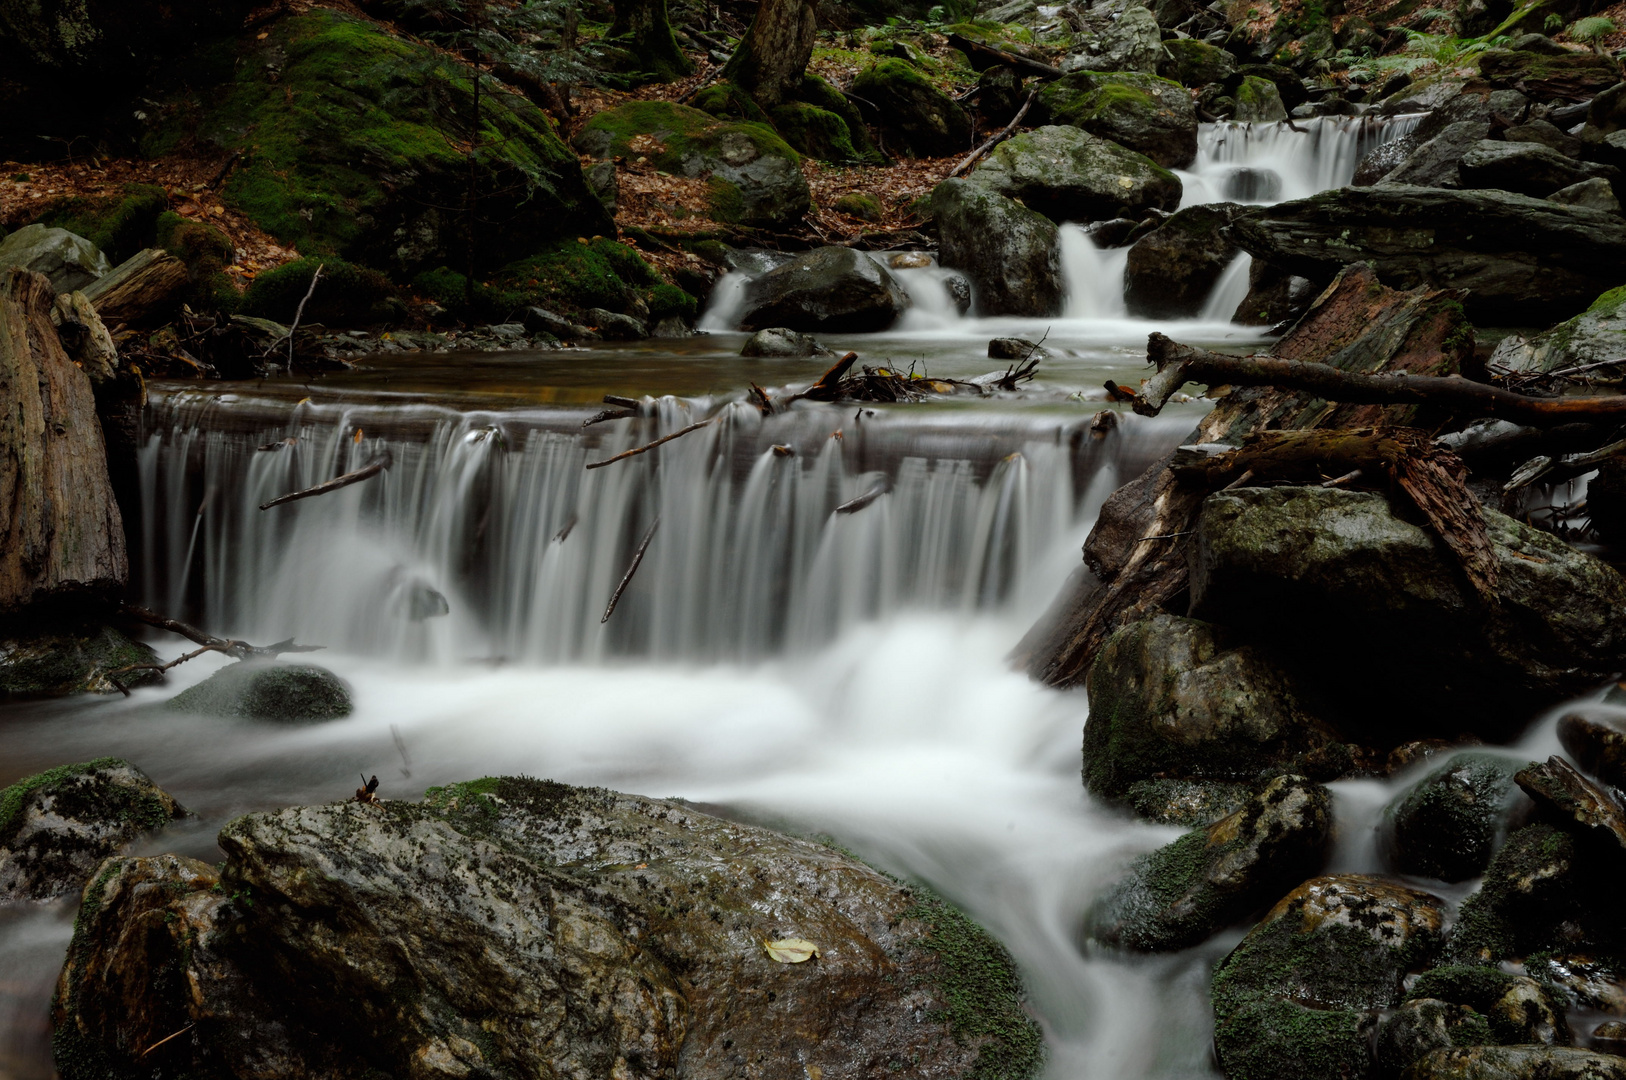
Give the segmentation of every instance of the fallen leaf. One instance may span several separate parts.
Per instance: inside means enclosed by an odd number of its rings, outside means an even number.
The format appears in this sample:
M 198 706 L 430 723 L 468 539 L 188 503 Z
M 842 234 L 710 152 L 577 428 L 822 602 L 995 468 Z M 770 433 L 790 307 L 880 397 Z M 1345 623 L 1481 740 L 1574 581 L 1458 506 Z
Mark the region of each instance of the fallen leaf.
M 765 950 L 772 959 L 782 963 L 800 963 L 819 955 L 819 949 L 815 944 L 804 939 L 791 938 L 763 942 Z

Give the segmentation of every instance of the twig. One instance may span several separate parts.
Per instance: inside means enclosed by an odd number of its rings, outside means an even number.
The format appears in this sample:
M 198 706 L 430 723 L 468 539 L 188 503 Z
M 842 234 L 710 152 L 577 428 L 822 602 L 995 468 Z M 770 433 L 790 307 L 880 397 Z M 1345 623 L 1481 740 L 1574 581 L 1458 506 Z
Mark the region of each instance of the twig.
M 392 463 L 392 454 L 387 448 L 382 454 L 362 468 L 311 488 L 281 496 L 261 504 L 259 508 L 263 511 L 278 505 L 331 492 L 371 478 L 389 467 Z
M 570 517 L 552 539 L 554 543 L 563 543 L 568 537 L 578 522 L 579 518 L 576 513 L 572 513 Z
M 948 175 L 949 179 L 959 176 L 1001 142 L 1010 137 L 1027 113 L 1039 92 L 1035 90 L 1030 92 L 1020 109 L 1007 126 L 1002 129 L 976 149 L 956 166 Z
M 623 409 L 612 408 L 601 411 L 583 421 L 581 426 L 585 428 L 606 421 L 633 418 L 637 416 L 636 411 L 628 411 Z
M 287 369 L 291 373 L 295 349 L 295 335 L 303 315 L 306 305 L 313 295 L 322 274 L 325 264 L 319 264 L 313 274 L 309 288 L 297 307 L 293 322 L 285 336 L 289 347 L 289 355 Z M 279 338 L 268 347 L 262 356 L 267 356 L 283 339 Z
M 852 514 L 865 508 L 873 503 L 890 490 L 890 484 L 883 480 L 861 495 L 837 506 L 834 512 L 838 514 Z
M 607 622 L 613 613 L 620 599 L 640 565 L 660 523 L 661 518 L 657 517 L 649 528 L 635 552 L 630 564 L 623 577 L 613 592 L 601 621 L 601 625 Z
M 713 417 L 690 425 L 645 445 L 628 450 L 603 460 L 587 463 L 585 467 L 589 469 L 600 468 L 634 456 L 640 455 L 712 423 L 719 418 Z
M 138 1060 L 146 1056 L 159 1047 L 183 1034 L 196 1026 L 195 1020 L 176 1032 L 168 1036 L 149 1047 L 138 1056 Z

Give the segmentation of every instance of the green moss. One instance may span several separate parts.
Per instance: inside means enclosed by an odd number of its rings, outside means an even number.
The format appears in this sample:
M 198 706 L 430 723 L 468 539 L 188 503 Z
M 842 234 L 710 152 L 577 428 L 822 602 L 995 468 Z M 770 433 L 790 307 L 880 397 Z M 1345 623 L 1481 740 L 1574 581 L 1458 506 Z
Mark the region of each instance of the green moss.
M 1608 291 L 1599 296 L 1589 307 L 1585 313 L 1613 318 L 1626 303 L 1626 285 Z
M 721 82 L 706 88 L 692 99 L 692 107 L 698 109 L 718 118 L 769 124 L 769 117 L 748 93 L 732 82 Z
M 63 228 L 92 242 L 116 265 L 155 243 L 155 224 L 169 206 L 165 189 L 156 185 L 126 184 L 118 195 L 95 197 L 73 197 L 55 203 L 35 220 L 50 227 Z
M 331 326 L 351 326 L 377 321 L 386 300 L 396 293 L 387 276 L 375 270 L 352 264 L 340 258 L 329 256 L 303 258 L 260 274 L 254 281 L 242 299 L 243 314 L 288 324 L 292 322 L 302 300 L 310 294 L 302 319 L 303 323 Z M 310 286 L 319 266 L 322 273 L 313 293 Z
M 698 314 L 699 304 L 697 299 L 679 287 L 662 282 L 652 287 L 647 300 L 647 304 L 651 320 L 658 320 L 669 317 L 677 317 L 691 322 Z
M 1024 1080 L 1037 1075 L 1044 1062 L 1042 1034 L 1036 1022 L 1022 1009 L 1023 987 L 1013 961 L 1003 946 L 969 918 L 925 888 L 917 887 L 917 902 L 903 917 L 921 920 L 930 929 L 922 947 L 936 955 L 942 965 L 936 989 L 952 1031 L 959 1040 L 984 1041 L 969 1076 L 970 1080 Z
M 187 264 L 190 285 L 184 301 L 196 311 L 233 313 L 241 306 L 242 296 L 225 268 L 235 260 L 235 248 L 229 237 L 214 226 L 187 218 L 168 210 L 157 219 L 155 243 Z
M 1507 759 L 1487 754 L 1459 754 L 1428 774 L 1388 808 L 1385 815 L 1395 843 L 1395 865 L 1401 872 L 1459 882 L 1482 873 L 1501 838 L 1504 814 L 1516 792 L 1512 777 L 1518 766 Z
M 0 791 L 0 847 L 6 846 L 16 835 L 21 825 L 21 814 L 24 803 L 34 792 L 60 783 L 65 780 L 99 770 L 126 767 L 129 763 L 114 757 L 104 757 L 85 762 L 63 765 L 18 781 Z
M 773 124 L 785 141 L 800 154 L 820 160 L 835 163 L 852 163 L 861 161 L 860 153 L 854 146 L 848 125 L 842 117 L 816 106 L 793 101 L 777 107 L 772 114 Z
M 880 220 L 884 215 L 884 209 L 878 199 L 866 193 L 853 192 L 840 197 L 832 204 L 832 208 L 839 212 L 858 219 L 872 222 Z
M 315 722 L 347 717 L 354 708 L 346 685 L 329 671 L 310 664 L 242 662 L 224 667 L 205 680 L 166 702 L 167 709 L 213 716 L 291 722 Z
M 887 161 L 875 144 L 857 106 L 840 91 L 821 78 L 811 75 L 805 75 L 799 93 L 800 100 L 838 116 L 845 122 L 852 147 L 859 160 L 867 164 L 884 165 Z

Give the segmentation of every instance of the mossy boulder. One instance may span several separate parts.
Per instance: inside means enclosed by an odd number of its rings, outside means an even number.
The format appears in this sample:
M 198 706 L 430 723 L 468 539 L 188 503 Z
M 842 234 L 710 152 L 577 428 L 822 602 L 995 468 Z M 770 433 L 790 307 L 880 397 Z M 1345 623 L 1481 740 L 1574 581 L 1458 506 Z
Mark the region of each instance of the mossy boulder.
M 880 220 L 884 215 L 884 208 L 876 197 L 867 193 L 851 192 L 836 199 L 831 205 L 832 209 L 860 220 L 872 222 Z
M 51 279 L 52 287 L 60 294 L 79 290 L 112 272 L 112 266 L 104 254 L 87 240 L 64 229 L 35 224 L 13 231 L 0 242 L 0 270 L 20 268 L 43 274 Z
M 23 779 L 0 791 L 0 901 L 43 900 L 81 891 L 100 863 L 137 837 L 187 815 L 187 811 L 129 762 L 109 757 L 60 767 Z
M 413 292 L 467 318 L 503 322 L 530 307 L 556 308 L 577 314 L 595 308 L 642 317 L 655 315 L 657 307 L 665 314 L 681 313 L 697 303 L 691 295 L 667 283 L 633 248 L 600 235 L 550 242 L 534 254 L 503 267 L 488 281 L 476 282 L 470 306 L 464 274 L 443 267 L 420 275 L 412 282 Z
M 261 33 L 203 49 L 173 67 L 170 81 L 150 90 L 162 104 L 149 109 L 143 150 L 155 157 L 191 146 L 202 152 L 242 155 L 221 191 L 226 203 L 307 256 L 333 256 L 405 276 L 465 254 L 463 213 L 472 177 L 478 196 L 476 245 L 487 264 L 505 263 L 560 235 L 612 232 L 612 222 L 582 178 L 580 160 L 556 135 L 549 117 L 521 96 L 486 91 L 474 126 L 472 69 L 429 47 L 393 36 L 377 24 L 327 8 L 281 18 Z
M 774 326 L 800 331 L 867 332 L 887 329 L 908 306 L 909 298 L 890 271 L 864 253 L 848 248 L 831 246 L 807 252 L 750 281 L 746 287 L 740 328 L 754 331 Z
M 1232 203 L 1210 203 L 1182 209 L 1139 239 L 1130 249 L 1125 271 L 1125 300 L 1131 315 L 1159 319 L 1190 318 L 1198 315 L 1221 276 L 1240 252 L 1226 231 L 1239 206 Z
M 115 693 L 119 690 L 108 674 L 133 665 L 157 663 L 153 650 L 105 623 L 68 623 L 44 626 L 11 624 L 0 630 L 0 700 L 65 696 L 80 693 Z M 152 672 L 126 672 L 115 677 L 126 688 L 144 685 L 158 677 Z
M 1122 800 L 1133 784 L 1150 778 L 1247 782 L 1276 773 L 1304 772 L 1328 780 L 1349 768 L 1348 751 L 1327 728 L 1305 712 L 1285 673 L 1252 645 L 1227 646 L 1213 625 L 1158 613 L 1118 630 L 1105 642 L 1088 675 L 1090 714 L 1084 728 L 1083 773 L 1085 788 L 1102 799 Z
M 579 151 L 601 161 L 619 157 L 631 161 L 641 160 L 658 170 L 706 181 L 709 217 L 722 223 L 781 228 L 792 225 L 810 210 L 810 196 L 798 154 L 771 128 L 759 123 L 723 122 L 700 110 L 661 101 L 635 101 L 598 113 L 585 124 L 572 142 Z
M 1240 123 L 1277 123 L 1287 120 L 1288 112 L 1277 87 L 1273 82 L 1258 76 L 1249 75 L 1243 77 L 1233 93 L 1235 103 L 1232 119 Z
M 217 671 L 202 682 L 173 697 L 166 705 L 169 710 L 213 716 L 292 722 L 314 722 L 341 718 L 350 714 L 353 706 L 348 686 L 333 673 L 316 665 L 242 660 Z
M 1525 975 L 1515 975 L 1494 967 L 1478 965 L 1446 965 L 1426 971 L 1409 987 L 1407 1000 L 1434 999 L 1468 1007 L 1485 1018 L 1491 1041 L 1502 1044 L 1541 1044 L 1568 1043 L 1570 1036 L 1562 1007 L 1537 980 Z
M 871 105 L 877 111 L 870 119 L 884 130 L 886 145 L 906 156 L 924 158 L 947 156 L 968 151 L 972 128 L 970 114 L 950 97 L 931 83 L 919 70 L 904 60 L 884 59 L 861 71 L 852 83 L 851 92 Z
M 1333 875 L 1309 880 L 1282 899 L 1220 964 L 1212 980 L 1216 1055 L 1227 1080 L 1342 1080 L 1369 1075 L 1373 1059 L 1372 1036 L 1379 1012 L 1401 1002 L 1406 974 L 1425 968 L 1440 946 L 1444 905 L 1435 896 L 1375 878 L 1356 875 Z
M 1551 55 L 1541 52 L 1492 49 L 1480 53 L 1478 66 L 1481 76 L 1494 87 L 1501 89 L 1515 89 L 1536 100 L 1544 102 L 1560 99 L 1575 102 L 1591 101 L 1600 93 L 1621 81 L 1620 65 L 1614 58 L 1586 52 L 1565 51 L 1560 55 Z
M 234 262 L 236 255 L 235 247 L 228 235 L 212 225 L 167 210 L 156 221 L 155 244 L 185 263 L 188 275 L 188 285 L 184 301 L 197 312 L 235 313 L 242 303 L 242 294 L 225 268 Z
M 732 82 L 721 81 L 704 88 L 690 100 L 690 107 L 706 112 L 722 120 L 734 120 L 766 124 L 770 123 L 768 115 L 748 92 Z
M 1262 908 L 1321 869 L 1331 828 L 1331 797 L 1326 789 L 1299 776 L 1278 776 L 1240 809 L 1204 829 L 1196 830 L 1136 861 L 1127 874 L 1092 905 L 1086 916 L 1086 933 L 1094 941 L 1138 951 L 1171 951 L 1196 945 L 1221 929 Z
M 166 1050 L 165 1068 L 175 1072 L 319 1076 L 358 1061 L 389 1075 L 727 1076 L 754 1062 L 794 1062 L 793 1073 L 879 1077 L 898 1072 L 1027 1080 L 1043 1065 L 1040 1029 L 1024 1011 L 1019 977 L 1000 943 L 934 895 L 891 879 L 828 846 L 709 816 L 684 804 L 524 778 L 490 778 L 429 790 L 427 801 L 297 807 L 238 818 L 221 831 L 221 870 L 175 856 L 109 861 L 87 891 L 58 986 L 53 1017 L 55 1060 L 65 1080 L 125 1075 L 140 1048 L 184 1027 L 195 1008 L 211 1018 Z M 764 943 L 793 938 L 811 942 L 818 955 L 796 964 L 770 954 Z
M 1035 104 L 1040 107 L 1039 123 L 1074 125 L 1146 156 L 1165 168 L 1184 168 L 1196 160 L 1198 121 L 1189 93 L 1178 83 L 1150 74 L 1126 72 L 1108 74 L 1084 71 L 1066 75 L 1045 85 Z
M 1583 312 L 1544 332 L 1530 336 L 1510 335 L 1499 344 L 1488 363 L 1518 372 L 1543 372 L 1600 362 L 1619 357 L 1626 348 L 1626 285 L 1608 291 L 1597 297 Z
M 309 295 L 302 317 L 303 323 L 337 328 L 376 323 L 387 319 L 386 301 L 395 295 L 396 289 L 383 273 L 333 257 L 307 257 L 283 265 L 258 275 L 242 298 L 242 314 L 291 325 L 302 301 Z M 312 292 L 312 282 L 319 267 L 322 275 Z
M 1540 951 L 1570 949 L 1581 932 L 1599 929 L 1598 897 L 1588 897 L 1585 892 L 1603 884 L 1578 857 L 1575 839 L 1562 830 L 1543 822 L 1516 830 L 1489 863 L 1480 890 L 1468 898 L 1461 907 L 1450 941 L 1450 954 L 1457 963 L 1484 964 L 1518 959 Z M 1620 938 L 1619 929 L 1608 929 L 1601 941 Z
M 1061 311 L 1064 297 L 1057 246 L 1058 234 L 1055 224 L 1045 216 L 973 179 L 948 179 L 932 191 L 930 206 L 940 241 L 939 264 L 946 268 L 960 270 L 972 283 L 974 305 L 979 315 L 1055 315 Z
M 1478 1046 L 1494 1042 L 1487 1019 L 1471 1007 L 1428 997 L 1411 997 L 1381 1021 L 1375 1040 L 1375 1061 L 1379 1076 L 1398 1077 L 1412 1064 L 1435 1050 L 1457 1046 Z
M 847 122 L 840 116 L 819 107 L 802 102 L 789 102 L 774 108 L 772 115 L 773 126 L 789 145 L 802 155 L 833 163 L 856 163 L 862 160 L 860 153 L 854 145 Z
M 1187 827 L 1205 826 L 1242 809 L 1255 793 L 1256 785 L 1215 781 L 1164 779 L 1149 779 L 1135 782 L 1129 785 L 1120 801 L 1138 817 L 1159 824 Z
M 840 117 L 847 125 L 850 141 L 859 159 L 866 163 L 878 165 L 886 164 L 886 160 L 875 144 L 858 106 L 838 89 L 817 75 L 806 74 L 797 95 L 799 100 Z
M 1510 813 L 1519 795 L 1512 778 L 1520 765 L 1508 759 L 1485 753 L 1458 753 L 1392 801 L 1384 810 L 1384 825 L 1391 866 L 1400 873 L 1454 882 L 1481 875 L 1505 836 Z
M 62 229 L 84 238 L 101 250 L 114 265 L 120 263 L 149 247 L 162 245 L 157 236 L 158 219 L 168 211 L 168 198 L 164 189 L 159 185 L 127 183 L 118 193 L 98 196 L 75 196 L 57 201 L 34 219 L 34 223 Z
M 1058 223 L 1099 221 L 1122 217 L 1139 217 L 1149 209 L 1172 210 L 1179 205 L 1183 185 L 1176 175 L 1145 156 L 1076 127 L 1051 125 L 1019 134 L 999 145 L 969 176 L 971 183 L 1021 203 Z
M 1581 1048 L 1564 1046 L 1474 1046 L 1436 1049 L 1412 1065 L 1404 1075 L 1404 1080 L 1626 1080 L 1626 1058 Z
M 1195 39 L 1187 38 L 1162 42 L 1166 56 L 1159 62 L 1157 74 L 1185 86 L 1193 88 L 1221 82 L 1233 73 L 1237 66 L 1235 58 L 1224 49 Z

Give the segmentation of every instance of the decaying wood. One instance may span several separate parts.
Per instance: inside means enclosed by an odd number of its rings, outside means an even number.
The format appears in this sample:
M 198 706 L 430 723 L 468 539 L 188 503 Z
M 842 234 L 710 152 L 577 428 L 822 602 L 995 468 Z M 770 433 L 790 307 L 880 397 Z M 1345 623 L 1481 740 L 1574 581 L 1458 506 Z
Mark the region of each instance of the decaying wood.
M 57 296 L 54 307 L 53 319 L 65 350 L 71 358 L 89 377 L 93 386 L 99 388 L 117 375 L 119 358 L 117 348 L 109 331 L 84 292 L 74 292 Z
M 601 625 L 607 622 L 617 607 L 618 603 L 640 565 L 660 524 L 661 519 L 657 517 L 646 532 L 634 554 L 628 568 L 611 596 L 601 621 Z
M 85 288 L 84 293 L 102 320 L 110 326 L 137 325 L 167 318 L 179 305 L 181 293 L 188 282 L 188 271 L 183 261 L 160 248 L 150 248 L 140 252 Z
M 857 360 L 859 355 L 855 352 L 848 352 L 841 357 L 811 386 L 806 390 L 793 396 L 791 400 L 804 399 L 818 401 L 832 401 L 837 400 L 840 384 L 843 377 Z
M 283 504 L 332 492 L 368 479 L 389 468 L 393 461 L 391 452 L 387 449 L 369 463 L 361 468 L 311 488 L 277 497 L 260 505 L 261 511 Z
M 1549 484 L 1561 483 L 1580 476 L 1594 469 L 1605 460 L 1626 452 L 1626 440 L 1618 440 L 1593 450 L 1554 456 L 1540 455 L 1522 464 L 1502 488 L 1505 495 L 1539 480 Z
M 1003 141 L 1010 138 L 1025 117 L 1039 92 L 1035 90 L 1029 93 L 1023 104 L 1008 125 L 991 137 L 964 159 L 948 174 L 949 178 L 958 177 Z
M 764 388 L 755 383 L 749 383 L 748 400 L 757 407 L 760 413 L 765 416 L 773 414 L 774 404 L 770 395 Z
M 1063 72 L 1059 68 L 1013 52 L 970 39 L 956 33 L 948 36 L 948 46 L 963 52 L 974 61 L 981 60 L 984 67 L 1000 65 L 1010 66 L 1027 73 L 1049 79 L 1061 78 Z
M 713 423 L 718 417 L 711 418 L 694 423 L 644 445 L 630 449 L 608 458 L 586 464 L 586 469 L 596 469 L 648 452 L 660 446 Z
M 51 317 L 56 295 L 47 277 L 22 270 L 0 272 L 0 419 L 0 612 L 18 610 L 32 603 L 73 594 L 113 595 L 125 585 L 128 571 L 122 518 L 109 479 L 106 451 L 90 378 L 67 355 Z
M 636 411 L 631 411 L 620 408 L 610 408 L 601 411 L 583 421 L 581 426 L 585 428 L 606 421 L 634 418 L 638 415 Z

